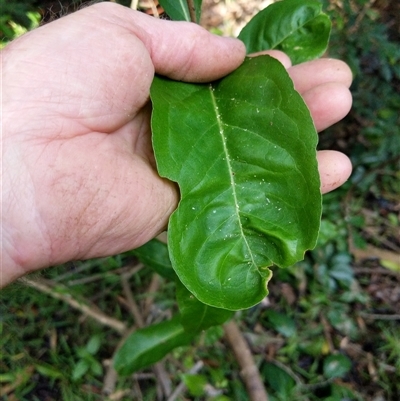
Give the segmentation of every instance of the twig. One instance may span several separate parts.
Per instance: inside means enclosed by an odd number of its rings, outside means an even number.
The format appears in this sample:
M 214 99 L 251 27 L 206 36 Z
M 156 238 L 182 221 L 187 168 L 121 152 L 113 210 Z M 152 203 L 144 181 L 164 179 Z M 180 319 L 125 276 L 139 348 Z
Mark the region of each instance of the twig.
M 359 26 L 364 17 L 365 17 L 367 10 L 369 10 L 371 7 L 375 2 L 375 0 L 370 0 L 368 6 L 364 6 L 364 8 L 359 12 L 355 22 L 352 27 L 351 26 L 348 32 L 352 34 L 354 34 L 359 28 Z
M 165 368 L 163 363 L 159 362 L 153 365 L 153 370 L 155 374 L 161 385 L 162 390 L 163 394 L 167 397 L 171 394 L 172 390 L 172 384 L 168 374 Z
M 138 373 L 134 373 L 133 376 L 136 380 L 140 381 L 141 380 L 146 380 L 155 379 L 155 377 L 154 373 L 148 372 L 140 372 Z
M 190 18 L 192 23 L 197 23 L 196 12 L 195 5 L 193 0 L 187 0 L 187 3 L 189 11 Z
M 151 11 L 154 17 L 156 18 L 160 18 L 159 12 L 158 11 L 157 6 L 154 0 L 149 0 L 148 3 L 151 9 Z
M 110 363 L 105 374 L 103 384 L 102 393 L 109 396 L 110 395 L 114 393 L 117 379 L 118 375 L 113 366 L 112 362 L 111 361 Z
M 182 382 L 181 382 L 170 396 L 167 401 L 175 401 L 182 393 L 186 389 L 186 385 Z M 195 374 L 199 372 L 202 368 L 204 365 L 202 361 L 200 359 L 188 372 L 188 374 Z
M 314 391 L 320 388 L 322 388 L 330 384 L 335 381 L 336 378 L 333 377 L 317 383 L 309 384 L 305 384 L 303 387 L 303 391 Z
M 368 372 L 370 376 L 372 379 L 372 381 L 376 383 L 378 380 L 378 376 L 376 367 L 375 367 L 373 355 L 369 352 L 367 354 L 367 364 Z
M 137 10 L 138 4 L 138 0 L 132 0 L 130 6 L 131 9 L 136 10 Z
M 18 280 L 30 287 L 40 291 L 66 303 L 73 308 L 78 310 L 83 314 L 91 317 L 100 323 L 113 329 L 122 334 L 126 332 L 127 328 L 124 323 L 105 314 L 94 305 L 89 305 L 87 301 L 79 300 L 75 299 L 69 292 L 69 288 L 49 280 L 42 279 L 40 280 L 32 280 L 25 277 Z M 63 290 L 63 292 L 58 292 L 57 289 Z
M 358 344 L 354 344 L 347 341 L 344 342 L 342 339 L 343 344 L 340 345 L 340 348 L 344 351 L 350 356 L 352 360 L 357 360 L 361 358 L 359 357 L 363 357 L 367 359 L 371 357 L 372 356 L 368 356 L 368 352 L 364 351 L 360 345 Z M 396 367 L 394 366 L 389 365 L 382 362 L 377 358 L 375 358 L 375 362 L 379 367 L 381 369 L 385 370 L 385 371 L 393 373 L 397 371 Z
M 143 314 L 144 316 L 148 317 L 149 314 L 154 300 L 154 295 L 157 291 L 159 287 L 160 283 L 160 276 L 156 273 L 152 274 L 152 278 L 148 288 L 146 292 L 146 297 L 144 301 Z
M 127 389 L 123 390 L 118 390 L 112 394 L 108 395 L 110 396 L 104 401 L 118 401 L 130 395 L 131 391 L 130 389 Z
M 299 376 L 288 367 L 286 365 L 275 359 L 267 359 L 269 363 L 271 363 L 273 364 L 285 372 L 295 381 L 297 386 L 300 388 L 304 387 L 305 384 L 303 382 Z
M 251 352 L 247 344 L 236 323 L 232 320 L 223 326 L 224 328 L 225 337 L 233 350 L 241 369 L 240 373 L 245 384 L 251 401 L 268 401 L 268 396 L 260 376 L 259 371 L 255 363 Z
M 85 277 L 80 279 L 72 280 L 67 282 L 68 287 L 78 285 L 85 284 L 96 281 L 101 280 L 108 276 L 119 274 L 124 274 L 129 273 L 130 275 L 135 274 L 144 267 L 141 263 L 136 265 L 130 265 L 122 267 L 121 268 L 102 273 L 91 275 L 93 276 Z
M 124 293 L 131 313 L 134 318 L 135 322 L 139 328 L 145 327 L 144 326 L 144 322 L 142 316 L 136 303 L 134 299 L 127 279 L 125 275 L 121 275 L 121 281 Z
M 118 378 L 117 372 L 114 369 L 112 361 L 114 360 L 114 357 L 117 352 L 122 346 L 135 329 L 136 328 L 130 328 L 123 333 L 122 337 L 118 343 L 114 350 L 113 355 L 107 368 L 106 375 L 105 373 L 103 384 L 102 391 L 104 395 L 109 395 L 111 398 L 111 395 L 114 391 L 116 386 L 116 382 Z
M 139 328 L 143 328 L 145 325 L 143 317 L 137 304 L 134 298 L 128 281 L 125 275 L 122 275 L 121 280 L 123 288 L 124 293 L 127 299 L 127 302 L 132 315 L 134 318 L 136 323 Z M 165 369 L 162 363 L 158 362 L 159 363 L 154 364 L 153 369 L 158 381 L 161 385 L 162 391 L 167 398 L 171 392 L 172 388 L 171 382 Z
M 323 315 L 321 312 L 320 316 L 320 320 L 323 327 L 324 335 L 325 335 L 325 339 L 327 342 L 329 349 L 330 353 L 333 353 L 335 349 L 334 345 L 333 344 L 331 332 L 332 330 L 327 320 Z
M 75 267 L 75 263 L 74 262 L 70 262 L 74 267 L 73 269 L 69 270 L 66 272 L 57 276 L 57 277 L 52 280 L 57 281 L 55 282 L 61 281 L 70 276 L 91 268 L 94 267 L 90 261 L 83 263 L 78 267 Z
M 360 312 L 360 315 L 366 319 L 377 320 L 400 320 L 400 314 L 373 314 L 362 312 Z
M 385 268 L 379 267 L 374 268 L 362 267 L 356 267 L 354 268 L 353 269 L 354 273 L 359 274 L 367 274 L 376 275 L 374 274 L 381 275 L 386 275 L 395 277 L 400 278 L 400 272 L 393 271 Z
M 140 386 L 139 382 L 135 379 L 134 380 L 134 386 L 135 396 L 135 400 L 139 401 L 143 401 L 143 395 Z

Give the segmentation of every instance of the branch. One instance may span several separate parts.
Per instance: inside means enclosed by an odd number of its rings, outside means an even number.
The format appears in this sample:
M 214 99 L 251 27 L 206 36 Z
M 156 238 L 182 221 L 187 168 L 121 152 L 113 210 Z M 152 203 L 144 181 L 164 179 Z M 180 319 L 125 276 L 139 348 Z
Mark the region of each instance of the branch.
M 187 3 L 189 11 L 190 18 L 192 23 L 197 23 L 196 14 L 196 12 L 194 2 L 193 0 L 187 0 Z
M 121 281 L 124 293 L 127 300 L 127 303 L 131 313 L 134 318 L 135 322 L 139 328 L 143 328 L 144 326 L 144 322 L 142 316 L 136 303 L 134 299 L 129 285 L 128 280 L 123 274 L 121 277 Z
M 353 268 L 354 273 L 359 274 L 381 275 L 386 275 L 396 277 L 396 278 L 400 278 L 400 270 L 399 272 L 390 270 L 386 268 L 380 267 L 373 268 L 365 267 L 357 267 Z
M 155 294 L 156 294 L 159 288 L 160 284 L 160 276 L 156 273 L 155 272 L 152 276 L 151 282 L 150 282 L 149 286 L 146 291 L 146 297 L 144 301 L 143 314 L 147 319 L 150 313 L 153 303 Z
M 91 283 L 95 281 L 102 280 L 110 276 L 118 274 L 124 274 L 125 276 L 135 274 L 143 268 L 143 265 L 139 263 L 134 265 L 128 265 L 121 268 L 112 270 L 107 272 L 96 274 L 78 279 L 67 281 L 67 285 L 68 287 L 85 284 Z M 61 281 L 58 278 L 57 281 Z
M 18 280 L 22 283 L 43 293 L 47 294 L 56 299 L 61 300 L 73 308 L 78 310 L 85 315 L 91 317 L 100 323 L 113 329 L 122 334 L 127 330 L 126 325 L 122 322 L 109 316 L 104 313 L 94 305 L 89 305 L 87 301 L 79 300 L 75 299 L 69 292 L 68 288 L 58 283 L 54 283 L 53 281 L 44 279 L 38 280 L 32 280 L 26 277 Z M 61 288 L 63 292 L 56 291 Z
M 186 390 L 186 385 L 182 381 L 176 388 L 167 401 L 175 401 L 181 394 L 183 392 Z M 204 364 L 200 359 L 188 372 L 188 374 L 194 374 L 198 373 L 202 368 Z
M 296 384 L 299 388 L 303 388 L 305 385 L 302 381 L 300 377 L 288 367 L 286 365 L 275 359 L 267 359 L 268 362 L 275 365 L 286 373 L 294 380 Z
M 128 280 L 123 274 L 121 278 L 124 293 L 127 299 L 128 305 L 138 327 L 141 328 L 145 327 L 144 319 L 136 302 L 133 296 Z M 161 384 L 162 390 L 167 398 L 171 392 L 171 381 L 162 363 L 158 362 L 153 365 L 153 370 L 160 384 Z
M 138 4 L 138 0 L 131 0 L 130 8 L 134 10 L 137 10 Z
M 268 396 L 260 376 L 259 371 L 255 363 L 251 352 L 247 344 L 236 323 L 232 320 L 223 326 L 224 329 L 225 337 L 233 350 L 241 369 L 240 373 L 245 384 L 251 401 L 268 401 Z
M 359 315 L 366 319 L 377 320 L 400 320 L 400 314 L 373 314 L 364 312 L 360 312 Z

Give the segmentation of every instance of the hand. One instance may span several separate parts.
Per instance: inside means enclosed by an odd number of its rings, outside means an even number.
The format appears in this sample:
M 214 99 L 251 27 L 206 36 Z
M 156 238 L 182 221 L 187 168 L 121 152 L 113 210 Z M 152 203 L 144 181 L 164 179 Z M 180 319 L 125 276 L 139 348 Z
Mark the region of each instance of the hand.
M 3 231 L 2 254 L 2 286 L 30 271 L 69 261 L 115 254 L 140 246 L 165 229 L 168 219 L 178 202 L 178 194 L 174 184 L 157 176 L 151 147 L 149 89 L 155 72 L 179 80 L 195 82 L 214 80 L 225 75 L 239 66 L 245 57 L 244 45 L 236 40 L 214 36 L 194 24 L 159 20 L 111 3 L 99 3 L 37 29 L 10 43 L 3 51 L 3 162 L 2 227 Z M 284 63 L 311 111 L 318 131 L 345 117 L 351 105 L 351 97 L 348 90 L 351 80 L 350 68 L 338 60 L 319 60 L 292 67 L 284 53 L 271 52 Z M 323 193 L 342 184 L 350 174 L 351 166 L 346 156 L 339 153 L 325 151 L 318 154 Z

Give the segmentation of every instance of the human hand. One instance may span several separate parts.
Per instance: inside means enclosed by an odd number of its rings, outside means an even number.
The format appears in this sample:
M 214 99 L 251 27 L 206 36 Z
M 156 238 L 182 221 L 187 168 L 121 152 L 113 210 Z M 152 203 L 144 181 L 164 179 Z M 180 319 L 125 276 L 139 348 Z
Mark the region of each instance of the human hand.
M 165 229 L 168 219 L 178 202 L 178 192 L 174 184 L 158 176 L 151 148 L 149 89 L 155 72 L 177 80 L 196 82 L 209 81 L 222 77 L 240 65 L 245 55 L 244 45 L 237 41 L 212 35 L 193 24 L 158 20 L 111 3 L 102 3 L 87 8 L 37 29 L 14 41 L 3 50 L 3 120 L 2 267 L 1 286 L 30 271 L 69 261 L 116 254 L 140 246 Z M 278 52 L 270 52 L 284 63 L 311 111 L 318 131 L 345 117 L 350 107 L 351 97 L 348 90 L 351 80 L 350 69 L 341 62 L 333 60 L 319 60 L 292 67 L 286 56 Z M 336 152 L 325 151 L 318 154 L 323 193 L 342 184 L 350 174 L 351 166 L 346 156 Z

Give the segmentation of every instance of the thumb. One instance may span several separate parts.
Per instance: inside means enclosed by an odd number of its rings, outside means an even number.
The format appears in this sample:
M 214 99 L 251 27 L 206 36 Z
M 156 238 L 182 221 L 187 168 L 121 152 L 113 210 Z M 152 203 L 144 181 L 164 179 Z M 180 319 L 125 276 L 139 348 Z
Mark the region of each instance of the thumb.
M 156 73 L 178 80 L 194 82 L 207 82 L 223 77 L 238 67 L 244 60 L 246 53 L 244 44 L 238 39 L 223 37 L 212 34 L 198 25 L 181 21 L 177 22 L 158 19 L 113 3 L 101 3 L 91 7 L 93 12 L 101 11 L 101 15 L 109 21 L 122 26 L 140 39 L 144 44 L 152 60 Z

